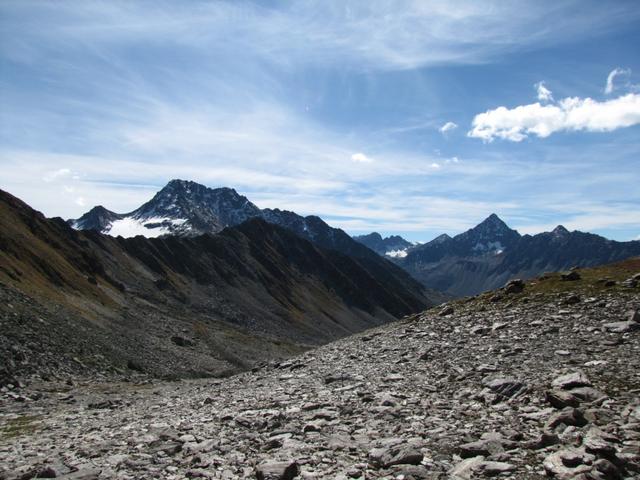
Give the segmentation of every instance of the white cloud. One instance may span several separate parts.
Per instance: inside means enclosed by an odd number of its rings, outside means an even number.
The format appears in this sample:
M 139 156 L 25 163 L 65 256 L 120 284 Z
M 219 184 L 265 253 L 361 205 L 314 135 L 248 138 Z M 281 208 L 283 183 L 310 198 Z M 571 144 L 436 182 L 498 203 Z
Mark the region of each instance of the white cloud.
M 441 165 L 435 162 L 434 162 L 430 164 L 430 167 L 434 169 L 440 169 L 441 167 Z
M 448 132 L 457 128 L 458 126 L 456 123 L 449 121 L 442 125 L 439 129 L 439 131 L 444 134 Z
M 554 104 L 542 105 L 538 102 L 509 109 L 504 106 L 476 115 L 472 123 L 472 129 L 467 135 L 490 142 L 497 138 L 518 142 L 533 134 L 541 138 L 547 137 L 553 133 L 561 131 L 577 131 L 604 132 L 640 124 L 640 94 L 628 94 L 617 98 L 602 102 L 589 98 L 568 97 Z
M 542 81 L 535 84 L 535 86 L 537 93 L 537 97 L 540 102 L 549 102 L 553 101 L 553 96 L 551 91 L 545 87 L 544 82 Z
M 83 207 L 86 206 L 86 203 L 83 197 L 77 197 L 75 201 L 75 203 L 79 206 Z
M 614 81 L 617 76 L 624 75 L 630 75 L 631 71 L 630 69 L 623 69 L 618 67 L 611 71 L 608 76 L 607 79 L 604 91 L 605 94 L 611 94 L 615 88 Z
M 352 161 L 359 163 L 368 163 L 372 162 L 372 159 L 364 154 L 365 153 L 354 153 L 351 157 Z

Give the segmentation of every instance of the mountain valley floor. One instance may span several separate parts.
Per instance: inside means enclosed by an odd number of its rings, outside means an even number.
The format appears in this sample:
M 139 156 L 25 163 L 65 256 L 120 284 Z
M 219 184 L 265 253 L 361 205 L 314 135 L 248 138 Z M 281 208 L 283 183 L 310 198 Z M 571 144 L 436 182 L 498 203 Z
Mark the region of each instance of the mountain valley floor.
M 0 399 L 0 478 L 7 480 L 41 478 L 90 479 L 192 478 L 323 479 L 469 479 L 493 476 L 514 479 L 623 479 L 640 478 L 640 260 L 634 259 L 617 265 L 565 274 L 549 274 L 525 284 L 516 281 L 499 290 L 460 300 L 335 342 L 289 359 L 228 378 L 164 382 L 136 376 L 119 383 L 99 383 L 86 380 L 39 382 L 28 378 L 23 385 L 3 387 Z

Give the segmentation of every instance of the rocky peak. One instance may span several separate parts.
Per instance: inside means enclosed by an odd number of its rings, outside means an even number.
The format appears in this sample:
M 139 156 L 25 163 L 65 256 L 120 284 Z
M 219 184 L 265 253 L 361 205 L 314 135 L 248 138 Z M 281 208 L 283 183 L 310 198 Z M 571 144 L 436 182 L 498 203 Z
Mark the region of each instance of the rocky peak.
M 561 237 L 569 235 L 570 233 L 564 226 L 560 225 L 558 225 L 551 233 L 555 236 Z
M 358 236 L 355 238 L 362 240 L 381 242 L 383 241 L 383 237 L 377 232 L 372 232 L 372 233 L 365 235 Z
M 500 233 L 503 232 L 513 232 L 513 230 L 509 228 L 507 224 L 494 213 L 493 213 L 471 230 L 478 232 Z
M 426 244 L 433 244 L 431 245 L 441 244 L 446 242 L 452 239 L 448 234 L 442 234 L 440 235 L 429 242 Z
M 88 229 L 101 231 L 109 225 L 115 220 L 119 218 L 118 214 L 107 209 L 101 205 L 94 207 L 78 219 L 74 221 L 69 221 L 69 223 L 73 228 L 80 229 Z
M 260 215 L 260 209 L 243 196 L 237 193 L 234 189 L 225 187 L 213 189 L 192 181 L 178 180 L 172 180 L 149 201 L 132 213 L 134 217 L 139 219 L 156 218 L 167 218 L 175 220 L 184 220 L 189 226 L 191 234 L 217 231 L 229 225 L 236 225 L 250 218 Z
M 495 214 L 492 214 L 475 227 L 453 238 L 459 246 L 474 255 L 492 252 L 499 253 L 507 249 L 515 243 L 520 237 L 519 233 L 511 228 Z

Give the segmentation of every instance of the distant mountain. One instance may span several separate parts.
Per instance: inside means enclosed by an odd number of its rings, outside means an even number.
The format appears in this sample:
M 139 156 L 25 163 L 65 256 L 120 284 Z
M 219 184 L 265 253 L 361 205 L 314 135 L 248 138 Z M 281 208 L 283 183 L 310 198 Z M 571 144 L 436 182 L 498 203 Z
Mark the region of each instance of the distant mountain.
M 321 247 L 332 249 L 351 256 L 373 259 L 376 255 L 341 230 L 330 226 L 317 216 L 304 217 L 290 211 L 275 209 L 261 209 L 231 188 L 210 188 L 192 181 L 172 180 L 156 194 L 152 199 L 134 211 L 124 214 L 114 213 L 102 207 L 95 207 L 78 219 L 67 221 L 76 230 L 93 230 L 113 236 L 132 237 L 139 235 L 147 237 L 158 237 L 164 235 L 195 236 L 205 233 L 217 233 L 226 227 L 236 226 L 252 218 L 261 218 L 268 222 L 285 228 Z
M 362 249 L 364 253 L 358 257 L 323 248 L 288 230 L 255 217 L 213 235 L 116 238 L 93 231 L 76 231 L 61 219 L 48 219 L 8 193 L 0 191 L 0 316 L 5 319 L 0 344 L 0 358 L 15 359 L 1 367 L 21 369 L 22 373 L 41 368 L 91 369 L 132 368 L 163 376 L 217 375 L 290 354 L 424 309 L 435 303 L 424 288 L 401 269 L 352 240 L 355 250 Z M 214 212 L 164 194 L 136 211 L 140 218 L 165 218 L 169 213 L 193 213 L 184 223 L 200 229 Z M 251 208 L 251 204 L 234 202 L 237 197 L 232 191 L 216 191 L 216 197 L 203 189 L 201 198 L 217 202 L 229 202 L 232 212 L 216 214 L 219 223 L 235 221 Z M 112 222 L 114 217 L 102 211 L 92 219 L 87 215 L 83 221 Z M 316 220 L 309 219 L 310 232 Z M 339 232 L 333 240 L 341 242 Z
M 155 195 L 152 199 L 128 214 L 118 214 L 101 207 L 95 207 L 78 219 L 66 221 L 76 230 L 92 230 L 112 236 L 133 237 L 140 235 L 151 238 L 172 235 L 184 237 L 192 237 L 208 233 L 218 233 L 227 227 L 237 226 L 250 219 L 256 218 L 284 228 L 322 248 L 336 251 L 354 258 L 367 260 L 372 266 L 371 271 L 378 275 L 377 280 L 391 277 L 410 291 L 414 291 L 423 287 L 401 268 L 389 261 L 382 258 L 364 245 L 356 241 L 342 230 L 330 226 L 317 216 L 304 217 L 293 212 L 279 209 L 261 209 L 231 188 L 210 188 L 192 181 L 172 180 Z M 420 295 L 426 295 L 431 303 L 439 303 L 446 300 L 449 296 L 435 291 L 425 291 Z
M 425 244 L 411 248 L 405 257 L 394 260 L 427 287 L 457 296 L 470 295 L 500 287 L 513 278 L 530 278 L 547 271 L 556 271 L 570 268 L 574 266 L 585 267 L 595 266 L 624 259 L 640 254 L 640 241 L 620 242 L 609 240 L 597 235 L 576 231 L 570 232 L 560 225 L 551 232 L 522 236 L 516 231 L 510 228 L 496 215 L 492 214 L 477 226 L 454 237 L 443 235 Z
M 172 180 L 149 201 L 130 213 L 118 214 L 101 207 L 95 207 L 78 219 L 68 221 L 77 230 L 94 230 L 114 236 L 122 236 L 126 238 L 141 235 L 147 237 L 156 237 L 167 234 L 188 235 L 193 236 L 205 233 L 216 233 L 228 226 L 237 225 L 251 218 L 262 216 L 261 210 L 246 198 L 230 188 L 222 188 L 212 189 L 191 181 Z
M 353 239 L 363 244 L 380 255 L 386 255 L 390 257 L 405 257 L 408 249 L 414 245 L 400 236 L 396 235 L 383 238 L 379 233 L 375 232 L 366 235 L 354 236 Z

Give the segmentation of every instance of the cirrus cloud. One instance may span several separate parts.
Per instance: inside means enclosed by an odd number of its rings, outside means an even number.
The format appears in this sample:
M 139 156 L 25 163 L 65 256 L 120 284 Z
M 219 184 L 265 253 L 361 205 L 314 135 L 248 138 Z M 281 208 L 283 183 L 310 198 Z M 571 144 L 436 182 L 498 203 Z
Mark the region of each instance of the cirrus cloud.
M 445 134 L 450 131 L 455 129 L 459 126 L 455 123 L 450 121 L 448 121 L 439 128 L 439 131 L 444 134 Z
M 591 98 L 567 97 L 554 104 L 542 104 L 538 102 L 509 109 L 503 106 L 479 114 L 474 117 L 468 136 L 490 142 L 497 138 L 519 142 L 534 134 L 540 138 L 545 138 L 554 133 L 562 131 L 576 131 L 605 132 L 640 124 L 640 95 L 631 93 L 620 97 L 602 102 Z
M 536 83 L 535 85 L 537 92 L 537 97 L 539 101 L 544 102 L 549 102 L 554 100 L 553 97 L 552 92 L 547 88 L 545 86 L 543 81 Z
M 623 69 L 618 67 L 611 71 L 608 75 L 604 91 L 607 95 L 612 93 L 615 87 L 614 85 L 614 81 L 617 76 L 626 75 L 631 75 L 631 69 Z

